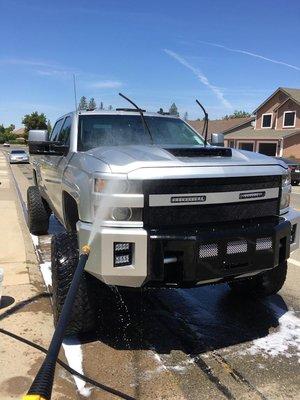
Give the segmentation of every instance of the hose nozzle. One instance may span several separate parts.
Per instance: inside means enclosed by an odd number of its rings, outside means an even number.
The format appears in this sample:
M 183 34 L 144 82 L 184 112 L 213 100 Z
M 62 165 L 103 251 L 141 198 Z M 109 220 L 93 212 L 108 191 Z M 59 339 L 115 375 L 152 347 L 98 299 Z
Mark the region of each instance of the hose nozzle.
M 85 244 L 87 245 L 82 246 L 81 252 L 83 253 L 81 254 L 89 255 L 91 249 L 89 245 Z

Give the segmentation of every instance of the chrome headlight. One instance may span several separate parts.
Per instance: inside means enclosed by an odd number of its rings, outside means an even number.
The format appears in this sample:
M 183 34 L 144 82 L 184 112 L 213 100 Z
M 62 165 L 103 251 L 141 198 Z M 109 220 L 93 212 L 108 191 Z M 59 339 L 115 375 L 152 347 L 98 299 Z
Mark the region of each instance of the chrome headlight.
M 280 210 L 283 210 L 288 208 L 290 204 L 291 183 L 291 174 L 290 170 L 286 170 L 282 176 L 282 191 L 280 205 Z
M 282 176 L 282 187 L 290 186 L 291 184 L 291 172 L 288 168 L 288 170 L 286 170 Z
M 93 188 L 95 193 L 99 193 L 128 194 L 138 194 L 138 193 L 142 194 L 142 181 L 130 181 L 126 179 L 109 179 L 105 178 L 95 177 L 94 180 L 94 186 Z
M 127 175 L 118 174 L 118 176 L 106 175 L 95 175 L 93 178 L 93 195 L 94 219 L 98 219 L 102 218 L 103 221 L 113 221 L 113 223 L 130 221 L 133 222 L 138 221 L 142 221 L 142 211 L 144 204 L 144 200 L 142 188 L 142 181 L 127 180 Z

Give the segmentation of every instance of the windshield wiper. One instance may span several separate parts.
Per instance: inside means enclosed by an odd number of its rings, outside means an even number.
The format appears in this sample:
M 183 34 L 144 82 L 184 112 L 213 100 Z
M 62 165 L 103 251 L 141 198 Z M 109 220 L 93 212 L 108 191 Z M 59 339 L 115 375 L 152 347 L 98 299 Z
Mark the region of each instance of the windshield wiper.
M 143 113 L 143 110 L 137 106 L 134 102 L 127 97 L 121 93 L 119 93 L 119 95 L 129 102 L 129 103 L 133 105 L 140 114 L 142 121 L 144 130 L 146 134 L 149 134 L 151 141 L 152 144 L 154 144 L 153 136 L 152 135 Z
M 207 144 L 208 126 L 208 114 L 205 109 L 200 102 L 196 99 L 196 103 L 200 106 L 204 113 L 204 123 L 202 132 L 202 136 L 204 135 L 205 140 L 204 142 L 204 146 L 208 145 Z

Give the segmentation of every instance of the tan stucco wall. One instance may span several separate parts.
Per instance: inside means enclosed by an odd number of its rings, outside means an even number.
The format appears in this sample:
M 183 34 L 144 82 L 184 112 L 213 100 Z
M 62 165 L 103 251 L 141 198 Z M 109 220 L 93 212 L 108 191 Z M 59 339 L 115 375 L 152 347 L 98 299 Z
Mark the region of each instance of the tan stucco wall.
M 287 95 L 286 94 L 280 91 L 274 96 L 257 111 L 256 122 L 256 129 L 261 129 L 262 118 L 262 114 L 269 113 L 273 113 L 272 124 L 272 128 L 275 128 L 275 114 L 273 111 L 278 105 L 287 99 Z
M 286 157 L 294 157 L 298 159 L 300 159 L 300 133 L 284 139 L 283 148 L 283 156 Z
M 286 103 L 281 106 L 278 110 L 278 114 L 277 129 L 289 129 L 293 130 L 299 128 L 300 128 L 300 107 L 298 104 L 291 100 L 288 100 Z M 296 124 L 294 128 L 284 128 L 283 125 L 283 116 L 285 111 L 296 111 Z

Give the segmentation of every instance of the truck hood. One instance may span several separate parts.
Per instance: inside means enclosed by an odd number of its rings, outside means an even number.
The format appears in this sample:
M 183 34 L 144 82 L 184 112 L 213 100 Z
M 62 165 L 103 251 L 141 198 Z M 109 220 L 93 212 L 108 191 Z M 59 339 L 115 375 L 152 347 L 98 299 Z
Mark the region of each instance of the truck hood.
M 277 165 L 288 168 L 282 161 L 257 153 L 232 149 L 232 157 L 211 156 L 189 157 L 179 157 L 172 154 L 173 147 L 162 147 L 150 145 L 131 145 L 129 146 L 123 146 L 101 147 L 93 149 L 86 153 L 91 156 L 102 161 L 108 165 L 112 173 L 129 173 L 142 168 L 159 168 L 182 167 L 205 167 L 256 166 L 264 166 Z M 180 147 L 183 149 L 186 147 L 182 146 Z M 180 146 L 176 146 L 177 150 Z

